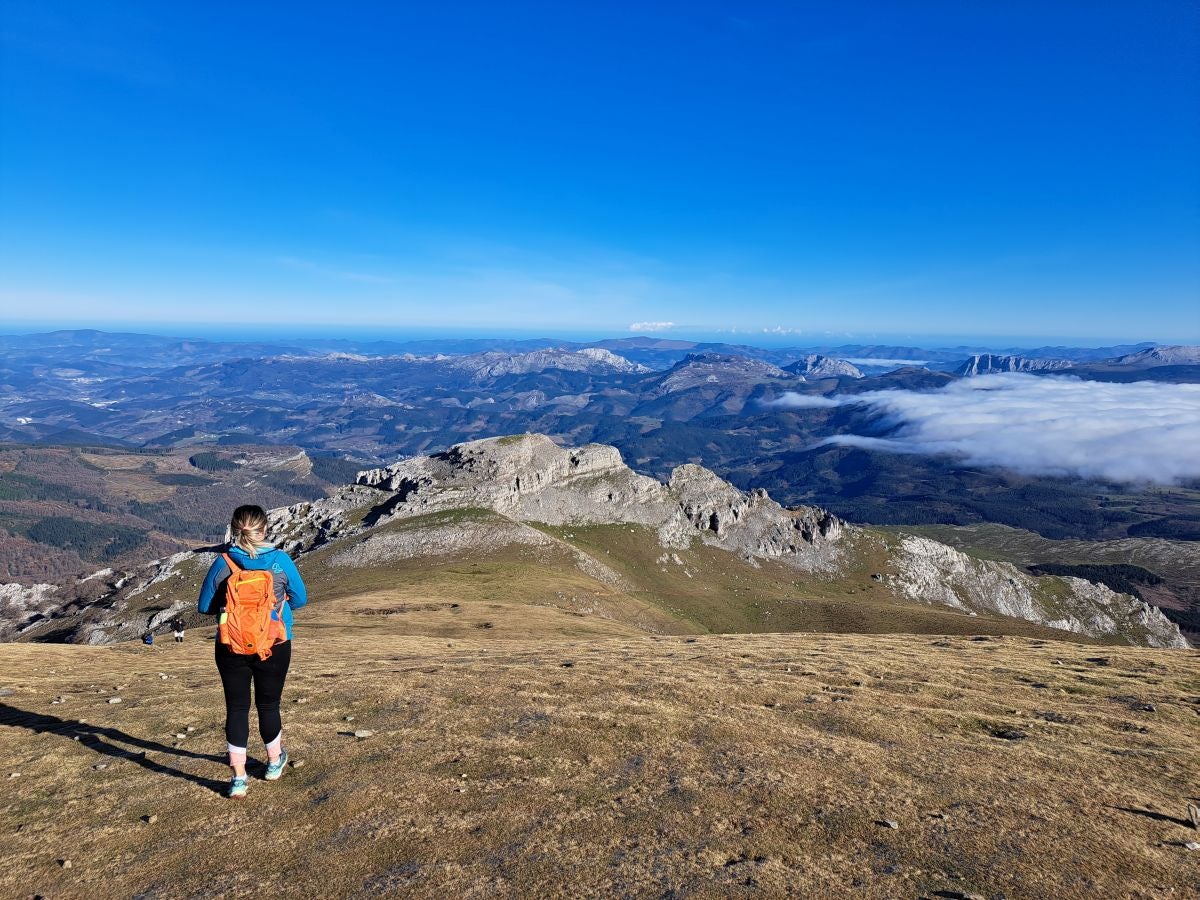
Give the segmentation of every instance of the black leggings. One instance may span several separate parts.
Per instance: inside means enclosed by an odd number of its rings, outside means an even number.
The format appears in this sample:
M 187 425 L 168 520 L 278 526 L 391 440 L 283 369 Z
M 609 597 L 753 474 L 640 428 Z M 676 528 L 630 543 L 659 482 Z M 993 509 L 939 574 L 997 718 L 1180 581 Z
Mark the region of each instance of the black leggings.
M 216 663 L 222 680 L 226 707 L 226 736 L 228 744 L 242 748 L 247 747 L 249 732 L 249 712 L 251 700 L 251 681 L 254 688 L 254 700 L 258 715 L 260 735 L 265 743 L 273 741 L 281 732 L 280 701 L 291 658 L 291 641 L 274 644 L 269 659 L 263 661 L 255 654 L 244 655 L 233 653 L 219 640 L 216 644 Z

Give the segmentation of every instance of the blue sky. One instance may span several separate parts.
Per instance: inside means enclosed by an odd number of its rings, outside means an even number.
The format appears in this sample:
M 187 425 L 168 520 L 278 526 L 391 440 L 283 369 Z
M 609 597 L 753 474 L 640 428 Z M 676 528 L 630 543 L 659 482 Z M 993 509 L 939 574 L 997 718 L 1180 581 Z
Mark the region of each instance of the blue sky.
M 17 331 L 45 325 L 235 326 L 278 321 L 280 329 L 541 331 L 571 333 L 762 334 L 804 342 L 832 336 L 960 335 L 1200 342 L 1200 12 L 1192 2 L 563 3 L 145 4 L 4 1 L 0 92 L 0 327 Z

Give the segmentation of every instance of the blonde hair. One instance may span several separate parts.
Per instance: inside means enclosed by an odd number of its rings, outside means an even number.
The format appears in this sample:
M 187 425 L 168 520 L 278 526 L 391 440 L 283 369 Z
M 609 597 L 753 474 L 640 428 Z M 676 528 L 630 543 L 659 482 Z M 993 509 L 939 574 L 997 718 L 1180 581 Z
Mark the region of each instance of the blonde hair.
M 261 507 L 256 505 L 244 505 L 237 508 L 233 513 L 230 524 L 230 534 L 232 543 L 245 551 L 252 559 L 257 557 L 258 550 L 265 545 L 265 533 L 268 523 L 267 515 Z

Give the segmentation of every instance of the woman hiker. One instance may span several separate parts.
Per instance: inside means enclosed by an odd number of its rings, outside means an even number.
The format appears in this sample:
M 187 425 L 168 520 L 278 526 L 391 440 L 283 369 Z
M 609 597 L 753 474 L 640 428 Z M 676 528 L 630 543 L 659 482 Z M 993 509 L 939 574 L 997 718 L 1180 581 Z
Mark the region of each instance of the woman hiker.
M 221 615 L 215 652 L 217 668 L 222 681 L 226 708 L 226 740 L 232 774 L 228 797 L 245 797 L 248 785 L 246 767 L 252 683 L 260 733 L 268 753 L 267 781 L 280 779 L 289 756 L 282 746 L 281 697 L 291 657 L 292 611 L 308 602 L 305 587 L 298 570 L 287 553 L 266 542 L 267 515 L 260 506 L 242 505 L 234 511 L 230 524 L 230 543 L 209 569 L 198 599 L 199 613 Z

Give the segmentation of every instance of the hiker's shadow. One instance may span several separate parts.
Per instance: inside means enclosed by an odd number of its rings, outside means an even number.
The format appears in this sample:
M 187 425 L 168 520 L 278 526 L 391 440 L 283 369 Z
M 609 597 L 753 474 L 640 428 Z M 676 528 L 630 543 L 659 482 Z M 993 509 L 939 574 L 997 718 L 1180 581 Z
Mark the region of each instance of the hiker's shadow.
M 147 751 L 220 763 L 226 762 L 223 757 L 169 746 L 150 740 L 133 736 L 115 728 L 87 723 L 46 714 L 26 711 L 0 702 L 0 725 L 25 728 L 35 733 L 52 733 L 78 743 L 100 754 L 122 760 L 127 760 L 156 773 L 179 778 L 221 793 L 228 784 L 221 781 L 191 774 L 148 758 Z M 119 744 L 126 744 L 138 749 L 128 749 Z

